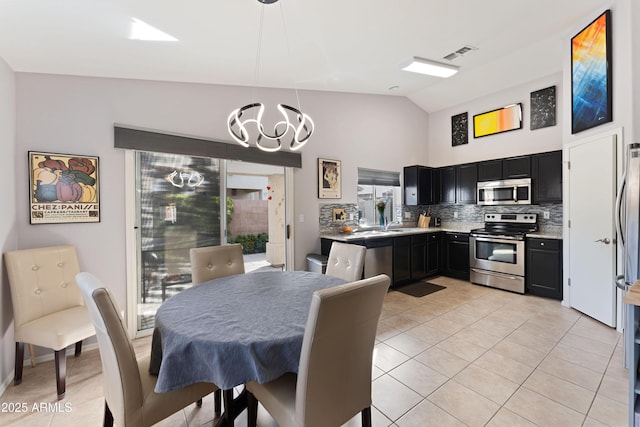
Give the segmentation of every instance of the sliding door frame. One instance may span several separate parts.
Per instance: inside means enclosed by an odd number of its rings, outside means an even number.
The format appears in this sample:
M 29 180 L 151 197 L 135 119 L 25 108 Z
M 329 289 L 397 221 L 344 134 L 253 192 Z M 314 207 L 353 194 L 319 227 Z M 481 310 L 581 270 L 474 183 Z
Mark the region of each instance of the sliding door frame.
M 126 285 L 126 320 L 127 330 L 130 337 L 141 337 L 151 335 L 154 329 L 138 330 L 137 323 L 138 297 L 140 258 L 138 247 L 139 235 L 140 231 L 138 214 L 136 206 L 136 150 L 125 150 L 125 229 Z M 293 167 L 284 167 L 285 187 L 285 270 L 292 270 L 294 266 L 294 232 L 293 228 L 294 208 Z M 226 207 L 221 205 L 221 225 L 223 232 L 221 238 L 221 243 L 226 245 Z M 226 162 L 221 158 L 221 186 L 226 187 Z M 226 197 L 219 198 L 226 204 Z

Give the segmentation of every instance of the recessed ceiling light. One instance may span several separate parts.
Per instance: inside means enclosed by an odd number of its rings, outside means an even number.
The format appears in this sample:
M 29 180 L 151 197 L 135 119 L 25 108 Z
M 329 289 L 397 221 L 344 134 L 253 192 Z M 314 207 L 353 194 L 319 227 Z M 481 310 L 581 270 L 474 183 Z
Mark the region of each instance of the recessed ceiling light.
M 134 40 L 153 41 L 178 41 L 178 39 L 146 23 L 136 18 L 132 18 L 131 28 L 130 39 Z
M 429 60 L 417 57 L 414 57 L 403 66 L 402 70 L 444 78 L 449 77 L 457 73 L 458 67 Z

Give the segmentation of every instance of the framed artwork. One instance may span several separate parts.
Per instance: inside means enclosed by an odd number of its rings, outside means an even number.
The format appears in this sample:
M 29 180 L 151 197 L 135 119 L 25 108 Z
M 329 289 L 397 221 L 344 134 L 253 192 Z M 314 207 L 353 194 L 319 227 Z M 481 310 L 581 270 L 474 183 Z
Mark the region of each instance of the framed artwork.
M 30 224 L 69 223 L 100 222 L 99 183 L 99 162 L 98 157 L 79 155 L 71 155 L 28 151 L 28 158 L 29 162 L 30 218 Z
M 452 116 L 451 119 L 452 146 L 457 146 L 461 145 L 468 144 L 468 114 L 469 113 L 465 112 L 460 114 Z
M 504 132 L 520 129 L 522 128 L 522 103 L 517 103 L 484 113 L 473 116 L 474 130 L 474 138 L 482 137 Z
M 338 160 L 333 160 L 318 158 L 318 197 L 322 199 L 341 199 L 341 162 Z
M 530 95 L 530 106 L 531 110 L 530 115 L 530 129 L 533 130 L 557 125 L 556 124 L 556 86 L 552 86 L 547 88 L 532 92 Z
M 607 10 L 571 39 L 571 58 L 572 122 L 572 134 L 612 121 L 612 69 L 611 26 L 610 10 Z

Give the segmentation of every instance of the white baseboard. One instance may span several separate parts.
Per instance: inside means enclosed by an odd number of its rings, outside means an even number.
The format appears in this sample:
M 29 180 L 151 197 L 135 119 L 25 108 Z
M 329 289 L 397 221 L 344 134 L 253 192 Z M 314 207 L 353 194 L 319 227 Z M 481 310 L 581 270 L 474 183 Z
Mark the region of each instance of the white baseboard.
M 2 396 L 14 379 L 15 375 L 13 371 L 0 384 L 0 396 Z M 36 364 L 54 360 L 54 353 L 52 350 L 44 354 L 36 357 L 35 360 Z M 82 352 L 93 350 L 98 348 L 98 343 L 96 341 L 85 345 L 83 342 Z M 24 360 L 24 367 L 31 367 L 31 360 L 28 351 L 24 351 L 26 356 Z M 75 344 L 66 349 L 66 353 L 67 357 L 75 355 Z M 29 344 L 24 344 L 26 348 Z

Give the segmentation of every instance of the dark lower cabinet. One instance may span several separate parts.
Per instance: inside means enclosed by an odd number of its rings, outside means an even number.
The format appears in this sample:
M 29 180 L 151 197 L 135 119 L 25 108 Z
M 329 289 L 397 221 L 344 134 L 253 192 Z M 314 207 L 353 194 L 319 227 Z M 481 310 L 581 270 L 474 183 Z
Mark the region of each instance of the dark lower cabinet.
M 534 295 L 562 300 L 563 296 L 562 279 L 562 240 L 554 239 L 548 239 L 528 238 L 526 242 L 526 270 L 525 279 L 527 292 Z
M 469 233 L 445 232 L 442 241 L 442 262 L 441 273 L 446 276 L 457 278 L 464 280 L 469 280 Z
M 411 236 L 403 236 L 393 238 L 393 285 L 411 280 Z
M 411 280 L 419 280 L 427 276 L 427 270 L 426 266 L 427 262 L 427 234 L 420 234 L 416 235 L 411 235 Z
M 434 233 L 427 234 L 426 251 L 426 264 L 425 268 L 426 276 L 430 276 L 438 274 L 440 271 L 440 267 L 441 251 L 440 246 L 442 233 L 438 232 Z

